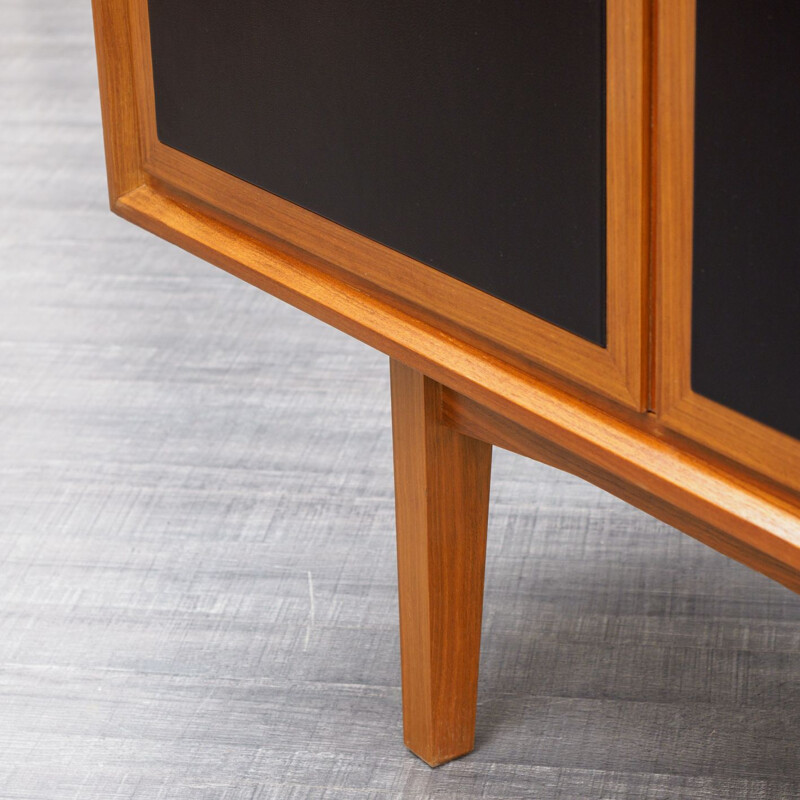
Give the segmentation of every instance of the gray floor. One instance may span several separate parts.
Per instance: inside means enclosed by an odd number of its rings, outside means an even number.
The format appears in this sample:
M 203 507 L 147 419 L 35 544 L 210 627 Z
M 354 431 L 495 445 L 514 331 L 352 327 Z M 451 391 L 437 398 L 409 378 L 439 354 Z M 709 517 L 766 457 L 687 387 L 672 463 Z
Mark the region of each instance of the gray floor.
M 0 798 L 113 798 L 338 799 L 351 798 L 536 798 L 540 800 L 800 797 L 800 598 L 582 482 L 506 453 L 496 452 L 490 530 L 477 751 L 433 772 L 402 748 L 387 365 L 386 358 L 108 214 L 106 206 L 89 0 L 0 0 Z

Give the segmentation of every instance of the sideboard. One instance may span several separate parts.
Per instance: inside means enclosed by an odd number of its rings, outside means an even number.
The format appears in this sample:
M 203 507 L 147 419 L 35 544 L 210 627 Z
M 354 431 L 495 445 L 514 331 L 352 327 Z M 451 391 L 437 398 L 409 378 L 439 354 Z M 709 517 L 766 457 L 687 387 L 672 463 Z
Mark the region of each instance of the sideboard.
M 492 445 L 500 446 L 582 477 L 798 592 L 800 586 L 800 5 L 789 0 L 531 0 L 423 0 L 262 3 L 255 0 L 93 0 L 111 208 L 114 212 L 390 355 L 404 724 L 406 746 L 432 766 L 462 755 L 473 747 Z

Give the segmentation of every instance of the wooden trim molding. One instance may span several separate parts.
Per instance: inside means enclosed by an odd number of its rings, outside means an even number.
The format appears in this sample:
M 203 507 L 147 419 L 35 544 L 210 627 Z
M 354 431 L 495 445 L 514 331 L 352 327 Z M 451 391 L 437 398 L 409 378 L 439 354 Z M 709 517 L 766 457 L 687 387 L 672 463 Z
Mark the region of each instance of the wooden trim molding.
M 790 503 L 784 504 L 788 517 L 773 516 L 778 499 L 719 472 L 702 467 L 703 461 L 687 454 L 683 455 L 685 471 L 680 484 L 673 481 L 670 492 L 658 487 L 658 477 L 641 475 L 632 459 L 627 464 L 628 475 L 624 478 L 619 470 L 609 470 L 601 460 L 586 459 L 560 444 L 510 420 L 451 390 L 444 390 L 442 397 L 444 421 L 463 435 L 491 443 L 583 478 L 726 555 L 759 571 L 795 591 L 800 592 L 800 569 L 795 554 L 788 563 L 782 543 L 777 549 L 762 546 L 769 531 L 778 532 L 781 524 L 787 525 L 786 531 L 795 543 L 790 548 L 796 552 L 799 545 L 800 523 L 790 517 L 797 512 Z M 742 514 L 745 506 L 760 517 L 760 521 Z M 644 451 L 654 446 L 643 437 L 641 443 Z M 720 514 L 717 505 L 728 504 L 727 512 Z M 679 468 L 675 461 L 673 479 Z M 667 447 L 662 455 L 667 455 L 672 449 Z M 765 517 L 755 510 L 759 506 Z M 693 490 L 689 484 L 698 481 Z
M 92 0 L 93 19 L 95 39 L 109 195 L 112 209 L 118 197 L 145 183 L 146 177 L 143 166 L 142 137 L 139 123 L 140 117 L 137 102 L 140 93 L 132 57 L 133 47 L 130 21 L 125 2 L 118 1 Z
M 607 0 L 607 28 L 607 347 L 603 348 L 464 283 L 158 142 L 146 0 L 127 0 L 131 23 L 137 106 L 142 125 L 143 171 L 249 226 L 296 253 L 425 319 L 524 369 L 533 365 L 552 371 L 639 411 L 644 408 L 645 384 L 647 222 L 649 114 L 648 0 Z
M 575 472 L 728 554 L 734 553 L 727 543 L 735 542 L 739 552 L 761 554 L 746 562 L 795 589 L 800 587 L 800 505 L 714 463 L 664 438 L 659 429 L 629 422 L 583 399 L 545 383 L 340 280 L 320 272 L 315 267 L 265 247 L 263 243 L 217 221 L 192 205 L 180 203 L 145 185 L 117 200 L 116 211 L 126 218 L 346 332 L 433 379 L 507 423 L 484 435 L 465 424 L 457 426 L 462 432 Z M 764 568 L 766 562 L 782 564 L 781 570 Z
M 691 344 L 694 104 L 695 0 L 673 0 L 659 3 L 657 12 L 655 124 L 656 177 L 654 189 L 655 221 L 655 274 L 656 292 L 654 387 L 659 420 L 668 427 L 795 490 L 800 490 L 800 442 L 788 436 L 694 392 L 691 387 Z

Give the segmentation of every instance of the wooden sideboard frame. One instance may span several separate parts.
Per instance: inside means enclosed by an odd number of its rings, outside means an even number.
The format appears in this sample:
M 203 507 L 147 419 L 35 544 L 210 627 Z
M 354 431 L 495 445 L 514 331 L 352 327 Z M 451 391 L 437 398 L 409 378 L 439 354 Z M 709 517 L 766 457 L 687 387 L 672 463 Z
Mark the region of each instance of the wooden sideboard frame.
M 378 297 L 333 271 L 324 271 L 311 259 L 304 259 L 213 213 L 206 203 L 187 196 L 177 196 L 146 172 L 137 80 L 141 81 L 134 50 L 131 4 L 142 0 L 93 0 L 93 6 L 110 203 L 117 214 L 313 315 L 438 381 L 448 390 L 452 407 L 461 409 L 447 417 L 467 433 L 577 474 L 717 549 L 800 591 L 800 505 L 795 494 L 786 492 L 710 452 L 693 450 L 682 437 L 674 437 L 649 414 L 637 415 L 604 407 L 585 391 L 569 391 L 477 345 L 471 339 L 434 326 L 422 315 Z M 633 0 L 628 5 L 641 11 L 647 3 Z M 686 214 L 669 214 L 686 225 Z M 661 225 L 668 213 L 661 208 Z
M 780 432 L 694 392 L 691 386 L 691 328 L 693 229 L 693 160 L 696 0 L 671 0 L 658 4 L 656 51 L 656 108 L 655 175 L 654 278 L 656 305 L 655 332 L 655 407 L 661 422 L 684 435 L 736 460 L 794 490 L 800 490 L 800 442 Z
M 610 277 L 609 350 L 593 345 L 460 284 L 359 237 L 344 236 L 336 225 L 321 232 L 319 221 L 249 185 L 160 146 L 154 138 L 152 105 L 143 89 L 149 79 L 141 59 L 144 0 L 93 0 L 101 100 L 111 208 L 121 216 L 363 341 L 391 356 L 404 711 L 406 744 L 432 766 L 468 752 L 473 741 L 491 445 L 497 445 L 578 475 L 800 593 L 800 501 L 786 486 L 796 486 L 797 466 L 778 473 L 773 459 L 760 463 L 745 441 L 747 469 L 676 434 L 643 408 L 645 319 L 647 221 L 647 161 L 646 64 L 634 68 L 643 93 L 609 91 L 609 103 L 619 103 L 637 124 L 608 130 L 611 141 L 629 141 L 635 154 L 610 169 L 610 192 L 627 200 L 630 214 L 610 220 L 609 248 L 618 248 Z M 665 337 L 656 351 L 654 397 L 664 404 L 666 422 L 738 458 L 719 436 L 706 436 L 701 426 L 684 425 L 685 375 L 667 373 L 669 353 L 686 356 L 686 282 L 664 278 L 656 335 Z M 656 223 L 682 226 L 678 237 L 657 237 L 658 264 L 686 264 L 686 192 L 666 182 L 662 159 Z M 650 52 L 649 0 L 609 0 L 610 13 L 624 20 L 609 48 L 637 46 Z M 680 23 L 672 33 L 661 25 L 658 69 L 681 69 L 668 47 L 686 43 L 688 0 L 675 0 L 659 8 L 681 6 Z M 659 157 L 675 162 L 687 177 L 686 132 L 666 123 L 658 129 Z M 419 275 L 452 313 L 446 318 L 408 293 L 404 283 Z M 678 120 L 686 126 L 686 73 L 665 81 L 666 94 L 656 99 L 657 107 L 683 98 Z M 379 284 L 360 258 L 385 262 L 388 284 Z M 501 312 L 501 324 L 485 327 L 476 315 Z M 577 374 L 577 383 L 559 382 L 556 375 L 569 367 Z M 783 486 L 755 474 L 765 464 Z M 533 346 L 547 372 L 533 367 Z
M 134 89 L 139 114 L 143 171 L 278 240 L 290 243 L 304 255 L 310 255 L 322 269 L 332 268 L 372 292 L 413 309 L 433 323 L 463 337 L 470 336 L 485 349 L 524 368 L 535 364 L 577 381 L 618 402 L 642 411 L 645 401 L 647 194 L 648 103 L 649 69 L 646 58 L 649 29 L 645 0 L 608 0 L 607 23 L 607 255 L 607 347 L 600 346 L 261 189 L 161 143 L 157 136 L 147 0 L 129 0 L 134 64 Z

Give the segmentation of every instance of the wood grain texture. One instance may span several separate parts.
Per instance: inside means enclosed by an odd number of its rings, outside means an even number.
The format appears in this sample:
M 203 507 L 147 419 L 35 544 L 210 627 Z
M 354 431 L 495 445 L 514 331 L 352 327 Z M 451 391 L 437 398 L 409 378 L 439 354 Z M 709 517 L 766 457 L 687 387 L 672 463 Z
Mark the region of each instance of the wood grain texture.
M 733 505 L 727 517 L 699 511 L 702 504 L 712 506 L 736 498 L 740 490 L 738 484 L 721 474 L 698 485 L 692 507 L 674 504 L 670 493 L 647 482 L 624 480 L 608 471 L 602 462 L 592 463 L 554 441 L 548 440 L 512 422 L 449 390 L 445 390 L 443 397 L 443 415 L 446 423 L 461 433 L 502 447 L 588 480 L 616 496 L 679 529 L 728 556 L 757 570 L 800 593 L 800 565 L 796 550 L 800 528 L 791 517 L 792 511 L 784 518 L 788 531 L 794 531 L 795 549 L 790 560 L 770 555 L 752 543 L 779 529 L 779 517 L 774 516 L 774 505 L 781 502 L 778 498 L 763 496 L 759 498 L 738 496 L 743 507 L 746 502 L 750 520 L 744 520 L 743 508 Z M 747 536 L 741 536 L 746 526 Z
M 160 183 L 149 178 L 145 184 L 119 197 L 114 205 L 120 214 L 356 336 L 536 434 L 559 443 L 615 475 L 618 480 L 640 486 L 643 480 L 669 493 L 669 503 L 699 517 L 697 522 L 727 529 L 732 536 L 778 560 L 785 558 L 792 569 L 796 559 L 797 503 L 793 496 L 780 499 L 775 512 L 751 520 L 749 496 L 764 497 L 764 488 L 746 476 L 733 474 L 729 461 L 715 460 L 714 454 L 688 455 L 684 443 L 643 416 L 638 419 L 599 410 L 586 392 L 564 392 L 544 382 L 538 374 L 521 371 L 514 358 L 498 359 L 491 348 L 476 345 L 475 335 L 458 335 L 446 324 L 435 324 L 415 306 L 403 304 L 333 268 L 327 262 L 261 237 L 188 195 L 174 196 Z M 676 320 L 688 320 L 688 313 L 665 315 L 662 308 L 656 330 L 659 403 L 675 384 L 670 371 L 677 362 L 664 358 L 664 352 Z M 686 211 L 676 195 L 673 205 L 659 201 L 656 212 L 659 226 L 674 219 L 677 236 L 656 235 L 657 264 L 665 263 L 660 249 L 685 240 Z M 671 160 L 669 146 L 687 158 L 686 138 L 676 137 L 674 127 L 659 125 L 658 178 Z M 673 80 L 659 83 L 657 107 L 674 103 L 685 109 L 688 67 Z M 645 5 L 636 14 L 629 3 L 619 10 L 631 13 L 625 35 L 646 51 Z M 147 69 L 142 57 L 142 4 L 135 0 L 131 59 L 135 69 Z M 256 199 L 210 181 L 208 198 L 250 204 Z M 659 21 L 658 77 L 669 63 L 670 39 Z M 665 305 L 676 301 L 662 270 L 655 275 L 656 291 Z M 799 473 L 792 458 L 781 462 L 780 476 L 786 486 L 794 487 Z M 670 25 L 685 29 L 691 16 L 685 8 L 671 5 Z M 446 309 L 462 308 L 455 297 L 446 293 L 436 300 Z M 748 456 L 748 437 L 743 437 L 743 461 L 757 471 L 760 464 Z M 726 497 L 716 477 L 721 475 L 738 490 Z M 697 486 L 707 486 L 711 494 L 699 504 Z M 146 100 L 139 92 L 141 114 L 150 114 Z M 104 96 L 126 88 L 108 83 Z M 119 82 L 131 79 L 129 73 L 113 72 Z M 735 459 L 732 447 L 720 450 Z M 674 99 L 668 92 L 683 85 Z M 644 284 L 639 282 L 636 289 L 640 299 Z M 755 506 L 766 512 L 763 502 Z
M 395 360 L 390 361 L 393 429 L 404 732 L 405 745 L 432 767 L 466 754 L 473 749 L 478 680 L 485 557 L 491 468 L 491 445 L 461 434 L 442 423 L 442 386 Z
M 658 3 L 657 19 L 655 117 L 656 142 L 654 201 L 655 219 L 654 241 L 655 299 L 654 377 L 656 405 L 659 420 L 669 427 L 772 478 L 796 491 L 800 490 L 800 442 L 790 437 L 694 392 L 691 387 L 691 328 L 693 249 L 693 179 L 695 0 L 676 0 Z
M 608 344 L 605 349 L 286 201 L 158 142 L 146 0 L 128 0 L 133 34 L 131 59 L 136 76 L 138 112 L 142 120 L 143 169 L 150 175 L 251 226 L 333 275 L 338 275 L 414 315 L 522 368 L 543 367 L 634 409 L 644 409 L 646 342 L 647 197 L 649 182 L 649 3 L 645 0 L 609 0 L 607 35 L 607 310 Z
M 130 20 L 127 3 L 120 0 L 92 0 L 99 84 L 102 101 L 102 112 L 109 194 L 112 207 L 118 197 L 144 183 L 145 175 L 142 160 L 142 135 L 137 99 L 138 94 L 135 73 L 135 66 L 130 56 L 133 46 Z
M 681 443 L 665 439 L 659 429 L 631 423 L 599 409 L 584 400 L 528 376 L 346 284 L 318 272 L 314 267 L 266 249 L 261 241 L 249 238 L 183 203 L 172 200 L 146 187 L 125 195 L 118 203 L 118 211 L 128 218 L 254 284 L 302 308 L 409 365 L 539 437 L 550 441 L 620 481 L 642 489 L 693 516 L 698 524 L 725 530 L 733 537 L 794 570 L 800 565 L 800 511 L 794 499 L 776 496 L 742 474 L 731 473 L 725 464 L 687 450 Z
M 798 596 L 585 482 L 499 448 L 494 448 L 476 751 L 433 771 L 402 747 L 388 363 L 383 355 L 108 213 L 89 3 L 58 0 L 0 0 L 0 59 L 5 73 L 0 110 L 0 539 L 0 796 L 22 800 L 414 800 L 425 798 L 472 800 L 794 800 L 800 795 L 797 725 L 800 694 L 800 603 Z M 316 612 L 312 623 L 308 572 L 312 577 Z

